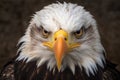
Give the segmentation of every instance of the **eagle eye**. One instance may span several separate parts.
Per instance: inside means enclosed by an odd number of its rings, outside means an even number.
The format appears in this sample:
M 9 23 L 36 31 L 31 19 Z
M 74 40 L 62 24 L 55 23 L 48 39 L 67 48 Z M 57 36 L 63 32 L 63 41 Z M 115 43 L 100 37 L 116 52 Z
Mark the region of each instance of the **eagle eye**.
M 83 26 L 81 29 L 74 32 L 74 34 L 77 39 L 81 38 L 82 34 L 83 36 L 84 31 Z
M 42 29 L 42 34 L 44 38 L 48 38 L 50 34 L 51 33 L 43 28 Z

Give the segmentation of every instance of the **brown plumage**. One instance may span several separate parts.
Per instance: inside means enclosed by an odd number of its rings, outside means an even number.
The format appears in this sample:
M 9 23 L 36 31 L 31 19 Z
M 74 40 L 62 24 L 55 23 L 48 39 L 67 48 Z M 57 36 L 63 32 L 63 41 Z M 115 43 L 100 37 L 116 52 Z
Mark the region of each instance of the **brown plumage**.
M 54 73 L 49 71 L 50 70 L 47 70 L 46 64 L 43 65 L 38 68 L 36 66 L 36 61 L 30 62 L 26 64 L 24 61 L 14 61 L 14 58 L 13 60 L 7 63 L 3 68 L 0 74 L 0 80 L 120 80 L 120 73 L 114 68 L 117 67 L 113 64 L 109 62 L 107 62 L 107 64 L 105 68 L 106 69 L 103 69 L 99 67 L 99 68 L 98 72 L 93 76 L 92 74 L 89 78 L 84 71 L 85 70 L 81 71 L 79 67 L 76 66 L 76 71 L 74 76 L 73 74 L 70 70 L 69 68 L 68 68 L 62 72 L 58 72 L 56 68 L 56 71 Z

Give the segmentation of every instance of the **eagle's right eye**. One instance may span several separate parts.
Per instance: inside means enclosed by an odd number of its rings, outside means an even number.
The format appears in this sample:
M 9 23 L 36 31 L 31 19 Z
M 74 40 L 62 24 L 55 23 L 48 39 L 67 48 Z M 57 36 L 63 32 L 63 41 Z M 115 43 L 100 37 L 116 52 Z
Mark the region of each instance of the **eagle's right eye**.
M 44 38 L 48 38 L 50 34 L 51 33 L 43 28 L 42 29 L 42 34 Z

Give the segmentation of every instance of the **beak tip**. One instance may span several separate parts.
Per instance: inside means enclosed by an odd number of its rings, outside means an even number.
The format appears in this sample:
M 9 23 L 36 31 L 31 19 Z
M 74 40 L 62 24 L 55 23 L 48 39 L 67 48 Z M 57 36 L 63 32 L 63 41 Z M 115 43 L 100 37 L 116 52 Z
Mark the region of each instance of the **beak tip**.
M 57 68 L 60 73 L 61 68 L 61 64 L 57 64 Z
M 60 68 L 58 68 L 59 73 L 60 72 Z

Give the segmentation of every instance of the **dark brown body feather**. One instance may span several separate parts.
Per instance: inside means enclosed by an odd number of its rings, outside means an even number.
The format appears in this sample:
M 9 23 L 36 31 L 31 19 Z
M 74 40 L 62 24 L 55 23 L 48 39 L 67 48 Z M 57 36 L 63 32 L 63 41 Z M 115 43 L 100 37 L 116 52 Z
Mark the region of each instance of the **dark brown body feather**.
M 5 65 L 3 69 L 1 71 L 0 76 L 0 80 L 120 80 L 120 73 L 116 70 L 114 65 L 108 62 L 105 69 L 104 70 L 98 66 L 98 72 L 95 72 L 97 73 L 93 76 L 91 73 L 90 76 L 87 76 L 83 68 L 82 72 L 76 65 L 76 67 L 75 73 L 73 76 L 73 73 L 69 70 L 71 69 L 66 68 L 63 72 L 59 72 L 58 73 L 57 68 L 53 74 L 53 71 L 49 71 L 46 66 L 46 64 L 44 64 L 38 68 L 37 69 L 36 62 L 37 61 L 31 61 L 33 62 L 26 63 L 22 61 L 16 61 L 14 60 Z

